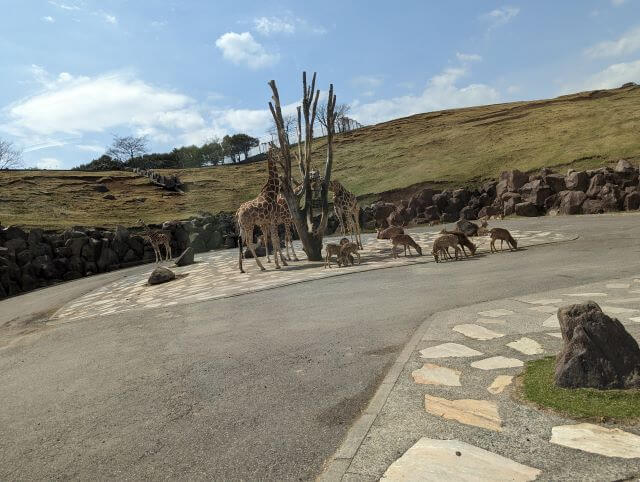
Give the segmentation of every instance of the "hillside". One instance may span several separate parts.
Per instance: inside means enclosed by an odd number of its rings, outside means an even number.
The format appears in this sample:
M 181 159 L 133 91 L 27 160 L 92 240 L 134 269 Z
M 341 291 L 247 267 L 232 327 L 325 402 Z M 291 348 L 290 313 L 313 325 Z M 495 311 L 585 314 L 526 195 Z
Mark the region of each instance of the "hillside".
M 420 114 L 367 127 L 336 136 L 334 177 L 360 196 L 368 200 L 393 190 L 403 191 L 424 184 L 447 186 L 471 184 L 495 177 L 503 170 L 516 168 L 526 172 L 546 166 L 565 170 L 569 166 L 580 168 L 596 167 L 623 158 L 640 160 L 640 86 L 630 85 L 617 89 L 579 93 L 546 100 L 492 105 Z M 56 228 L 77 225 L 112 226 L 116 224 L 132 225 L 141 217 L 150 222 L 187 217 L 202 211 L 234 210 L 241 202 L 255 195 L 263 182 L 266 167 L 263 163 L 170 171 L 191 185 L 187 196 L 168 196 L 146 180 L 125 172 L 14 171 L 0 173 L 0 220 L 4 225 L 15 224 Z M 116 200 L 108 201 L 91 186 L 102 176 L 111 176 L 113 180 L 106 183 Z M 315 142 L 316 162 L 320 166 L 325 157 L 324 138 Z

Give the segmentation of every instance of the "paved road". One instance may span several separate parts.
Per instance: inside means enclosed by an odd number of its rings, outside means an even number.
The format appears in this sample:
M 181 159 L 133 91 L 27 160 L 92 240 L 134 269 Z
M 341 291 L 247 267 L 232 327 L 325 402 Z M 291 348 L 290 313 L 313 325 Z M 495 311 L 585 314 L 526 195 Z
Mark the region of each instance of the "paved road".
M 639 231 L 637 215 L 547 218 L 511 221 L 503 224 L 524 229 L 560 230 L 582 236 L 576 241 L 437 265 L 433 263 L 373 271 L 315 281 L 226 299 L 92 318 L 37 331 L 0 348 L 0 479 L 89 478 L 290 479 L 311 479 L 322 470 L 322 462 L 330 456 L 416 327 L 433 313 L 478 302 L 638 274 Z M 77 282 L 58 287 L 58 300 L 76 296 Z M 0 302 L 0 314 L 16 307 L 21 298 Z M 37 298 L 28 310 L 39 314 L 54 305 L 38 306 Z

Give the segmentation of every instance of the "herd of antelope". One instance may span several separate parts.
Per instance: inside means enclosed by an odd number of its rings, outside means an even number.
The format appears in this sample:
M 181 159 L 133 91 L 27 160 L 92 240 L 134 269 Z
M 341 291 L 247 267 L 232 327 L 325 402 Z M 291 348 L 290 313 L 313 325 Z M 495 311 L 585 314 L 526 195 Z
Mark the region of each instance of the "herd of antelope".
M 466 258 L 468 249 L 472 257 L 475 253 L 477 248 L 466 234 L 458 230 L 450 231 L 443 229 L 433 243 L 432 254 L 437 263 L 446 259 L 454 259 L 451 255 L 449 248 L 453 249 L 455 260 L 459 259 L 462 252 Z M 398 258 L 398 247 L 402 247 L 406 257 L 408 251 L 411 256 L 411 247 L 420 255 L 422 255 L 422 249 L 411 236 L 405 233 L 403 228 L 398 226 L 391 226 L 383 229 L 378 227 L 377 234 L 377 239 L 389 239 L 392 244 L 392 258 Z M 325 246 L 325 267 L 331 267 L 331 256 L 336 256 L 338 266 L 354 264 L 354 254 L 360 263 L 359 246 L 355 243 L 351 242 L 346 238 L 342 238 L 339 244 L 329 243 Z M 481 219 L 481 225 L 478 229 L 478 235 L 490 235 L 490 252 L 498 252 L 495 242 L 500 239 L 500 250 L 504 250 L 505 241 L 510 250 L 517 251 L 517 242 L 508 230 L 501 228 L 493 228 L 489 229 L 487 219 Z

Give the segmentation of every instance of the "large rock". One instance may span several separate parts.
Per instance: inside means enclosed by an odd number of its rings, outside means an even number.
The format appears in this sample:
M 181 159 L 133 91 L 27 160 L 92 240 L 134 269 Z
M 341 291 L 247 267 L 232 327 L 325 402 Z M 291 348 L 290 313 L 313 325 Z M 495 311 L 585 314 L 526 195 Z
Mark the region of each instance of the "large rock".
M 553 194 L 552 189 L 540 180 L 534 180 L 524 185 L 520 190 L 523 200 L 524 201 L 532 203 L 539 207 L 543 206 L 546 199 Z
M 584 171 L 576 171 L 570 170 L 567 175 L 565 179 L 566 187 L 567 190 L 576 191 L 580 191 L 585 192 L 589 185 L 589 178 L 588 174 Z
M 466 206 L 460 210 L 460 219 L 473 220 L 477 219 L 478 215 L 479 209 L 476 208 L 472 206 Z
M 193 248 L 189 247 L 184 250 L 184 251 L 176 260 L 175 262 L 176 266 L 186 266 L 194 263 L 194 253 L 195 255 Z
M 635 172 L 635 168 L 633 166 L 629 161 L 622 159 L 620 160 L 619 160 L 614 169 L 614 172 L 624 174 L 631 174 Z
M 433 196 L 432 201 L 433 199 L 433 205 L 437 207 L 437 209 L 441 212 L 445 212 L 446 208 L 449 203 L 450 195 L 449 193 L 445 191 L 446 192 L 439 193 Z
M 586 192 L 587 196 L 591 198 L 598 198 L 603 187 L 606 183 L 605 175 L 599 171 L 592 177 L 590 181 L 589 186 Z
M 559 211 L 562 214 L 570 215 L 582 213 L 582 205 L 586 198 L 586 193 L 579 191 L 562 191 L 559 195 L 560 200 Z
M 586 199 L 582 205 L 582 214 L 600 214 L 604 212 L 603 201 L 599 199 Z
M 27 242 L 22 238 L 16 238 L 18 237 L 7 240 L 4 246 L 10 251 L 8 252 L 18 253 L 26 249 L 27 249 Z
M 478 218 L 493 216 L 500 214 L 502 211 L 498 208 L 494 206 L 484 206 L 478 213 Z
M 110 271 L 118 266 L 119 262 L 119 258 L 115 251 L 107 247 L 103 247 L 101 250 L 100 255 L 96 263 L 100 272 Z
M 149 285 L 154 285 L 164 283 L 175 279 L 175 273 L 167 268 L 163 267 L 156 267 L 151 274 L 148 280 Z
M 543 177 L 544 183 L 550 187 L 554 193 L 558 193 L 562 191 L 566 190 L 565 176 L 561 174 L 548 174 Z
M 506 181 L 507 189 L 510 191 L 517 191 L 525 184 L 529 181 L 529 176 L 516 169 L 516 170 L 507 171 L 502 173 L 500 179 Z
M 586 303 L 573 305 L 559 309 L 558 314 L 564 345 L 562 351 L 557 355 L 556 362 L 555 380 L 557 385 L 564 388 L 593 388 L 602 389 L 625 388 L 640 388 L 640 348 L 635 340 L 618 320 L 607 316 L 595 302 L 590 301 Z
M 523 202 L 515 205 L 515 214 L 519 216 L 529 217 L 533 217 L 538 216 L 538 212 L 537 208 L 535 204 L 531 202 Z
M 389 226 L 387 219 L 390 214 L 395 210 L 395 205 L 390 203 L 378 202 L 372 205 L 373 216 L 376 222 L 376 226 L 380 227 L 385 228 Z
M 439 219 L 441 214 L 436 206 L 432 205 L 425 208 L 423 216 L 428 221 L 434 221 Z
M 462 232 L 468 236 L 476 236 L 478 229 L 478 225 L 462 218 L 461 220 L 457 221 L 456 226 L 458 230 Z
M 602 200 L 605 211 L 619 211 L 622 206 L 622 196 L 619 188 L 616 184 L 606 183 L 602 188 L 600 192 L 600 197 Z
M 640 192 L 634 191 L 627 194 L 624 199 L 624 210 L 628 211 L 640 209 Z

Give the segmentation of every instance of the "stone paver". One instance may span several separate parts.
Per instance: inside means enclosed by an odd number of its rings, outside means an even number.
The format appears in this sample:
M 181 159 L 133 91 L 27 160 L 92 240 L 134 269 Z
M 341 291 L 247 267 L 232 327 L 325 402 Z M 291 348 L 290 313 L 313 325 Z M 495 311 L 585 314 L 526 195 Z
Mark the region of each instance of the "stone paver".
M 510 481 L 518 482 L 535 480 L 542 471 L 538 469 L 526 466 L 499 455 L 458 440 L 439 440 L 423 438 L 417 442 L 401 457 L 388 468 L 381 480 L 386 481 L 401 481 L 405 482 L 414 481 L 475 481 L 479 482 Z
M 612 457 L 629 458 L 640 458 L 640 436 L 626 432 L 616 428 L 612 429 L 588 423 L 583 424 L 556 426 L 552 428 L 552 432 L 551 443 L 560 445 L 584 451 Z
M 363 237 L 362 264 L 351 267 L 325 269 L 322 262 L 312 263 L 305 261 L 289 262 L 290 266 L 277 270 L 273 269 L 273 263 L 264 263 L 268 271 L 260 272 L 252 258 L 244 261 L 245 274 L 239 273 L 237 266 L 237 250 L 219 250 L 196 255 L 196 264 L 178 268 L 171 263 L 162 263 L 175 272 L 179 278 L 163 285 L 149 286 L 146 280 L 156 265 L 149 264 L 147 273 L 137 273 L 87 294 L 64 306 L 52 316 L 53 323 L 63 323 L 93 316 L 110 315 L 135 310 L 190 303 L 228 297 L 239 294 L 349 273 L 416 263 L 434 262 L 431 255 L 391 258 L 391 241 L 376 239 L 375 235 L 365 233 Z M 550 233 L 544 236 L 527 231 L 511 230 L 523 248 L 549 242 L 559 242 L 574 239 L 571 235 L 563 233 Z M 434 239 L 439 236 L 439 229 L 426 231 L 423 227 L 407 230 L 425 252 L 429 252 Z M 489 237 L 477 237 L 472 240 L 477 244 L 479 253 L 488 252 Z M 296 240 L 295 248 L 298 255 L 302 255 L 302 245 Z M 325 242 L 335 242 L 336 237 L 329 237 Z
M 480 312 L 478 312 L 478 315 L 482 317 L 492 317 L 497 318 L 514 314 L 514 312 L 510 310 L 504 309 L 493 309 L 495 310 L 491 310 Z
M 544 353 L 544 350 L 540 344 L 534 340 L 526 337 L 523 337 L 518 340 L 507 344 L 507 346 L 516 350 L 526 355 L 533 355 L 540 354 Z
M 496 356 L 470 363 L 472 367 L 484 370 L 490 370 L 507 368 L 523 367 L 523 362 L 518 359 L 501 356 Z
M 451 419 L 467 425 L 471 425 L 495 431 L 501 431 L 502 421 L 499 415 L 496 403 L 485 400 L 464 399 L 456 400 L 450 400 L 425 394 L 425 410 L 430 414 L 442 417 L 446 419 Z
M 499 394 L 503 392 L 505 388 L 511 384 L 513 380 L 513 376 L 509 375 L 498 375 L 487 389 L 490 393 L 495 394 Z
M 443 344 L 424 349 L 420 351 L 420 355 L 424 358 L 434 358 L 457 357 L 473 357 L 482 355 L 482 352 L 477 351 L 464 345 L 453 343 L 446 343 Z
M 415 382 L 420 384 L 454 386 L 461 386 L 460 379 L 461 371 L 426 363 L 420 369 L 412 371 L 412 376 Z
M 490 340 L 496 338 L 503 337 L 504 334 L 495 332 L 484 327 L 479 325 L 473 324 L 464 324 L 460 325 L 456 325 L 452 330 L 474 339 L 481 340 Z
M 508 457 L 507 461 L 521 464 L 530 471 L 527 477 L 548 480 L 623 480 L 640 472 L 640 427 L 633 423 L 619 422 L 614 426 L 577 423 L 567 417 L 520 402 L 513 394 L 515 376 L 523 371 L 524 361 L 513 355 L 515 350 L 524 356 L 534 358 L 558 353 L 563 342 L 556 313 L 558 308 L 593 298 L 600 302 L 607 300 L 604 310 L 612 315 L 618 315 L 635 338 L 640 339 L 640 299 L 635 300 L 624 279 L 512 299 L 499 300 L 440 313 L 432 318 L 421 341 L 434 345 L 415 353 L 391 392 L 383 409 L 384 417 L 377 420 L 360 447 L 347 473 L 353 473 L 353 480 L 362 480 L 357 474 L 372 474 L 371 467 L 383 452 L 380 447 L 392 446 L 384 455 L 385 465 L 376 469 L 376 478 L 386 471 L 385 480 L 519 480 L 516 475 L 504 475 L 494 466 L 485 473 L 478 467 L 465 472 L 464 450 L 457 450 L 461 455 L 432 455 L 438 451 L 431 448 L 432 438 L 457 440 L 439 441 L 435 444 L 466 443 L 470 446 L 491 448 L 491 452 L 479 451 L 477 464 L 490 464 L 494 456 Z M 441 358 L 437 370 L 451 369 L 461 382 L 459 386 L 415 383 L 411 375 L 426 365 L 420 359 L 432 357 Z M 458 333 L 468 337 L 464 345 L 452 343 L 436 343 Z M 484 337 L 487 332 L 504 332 L 504 337 Z M 421 397 L 425 402 L 419 411 L 414 397 Z M 501 461 L 498 466 L 505 467 L 507 462 Z

